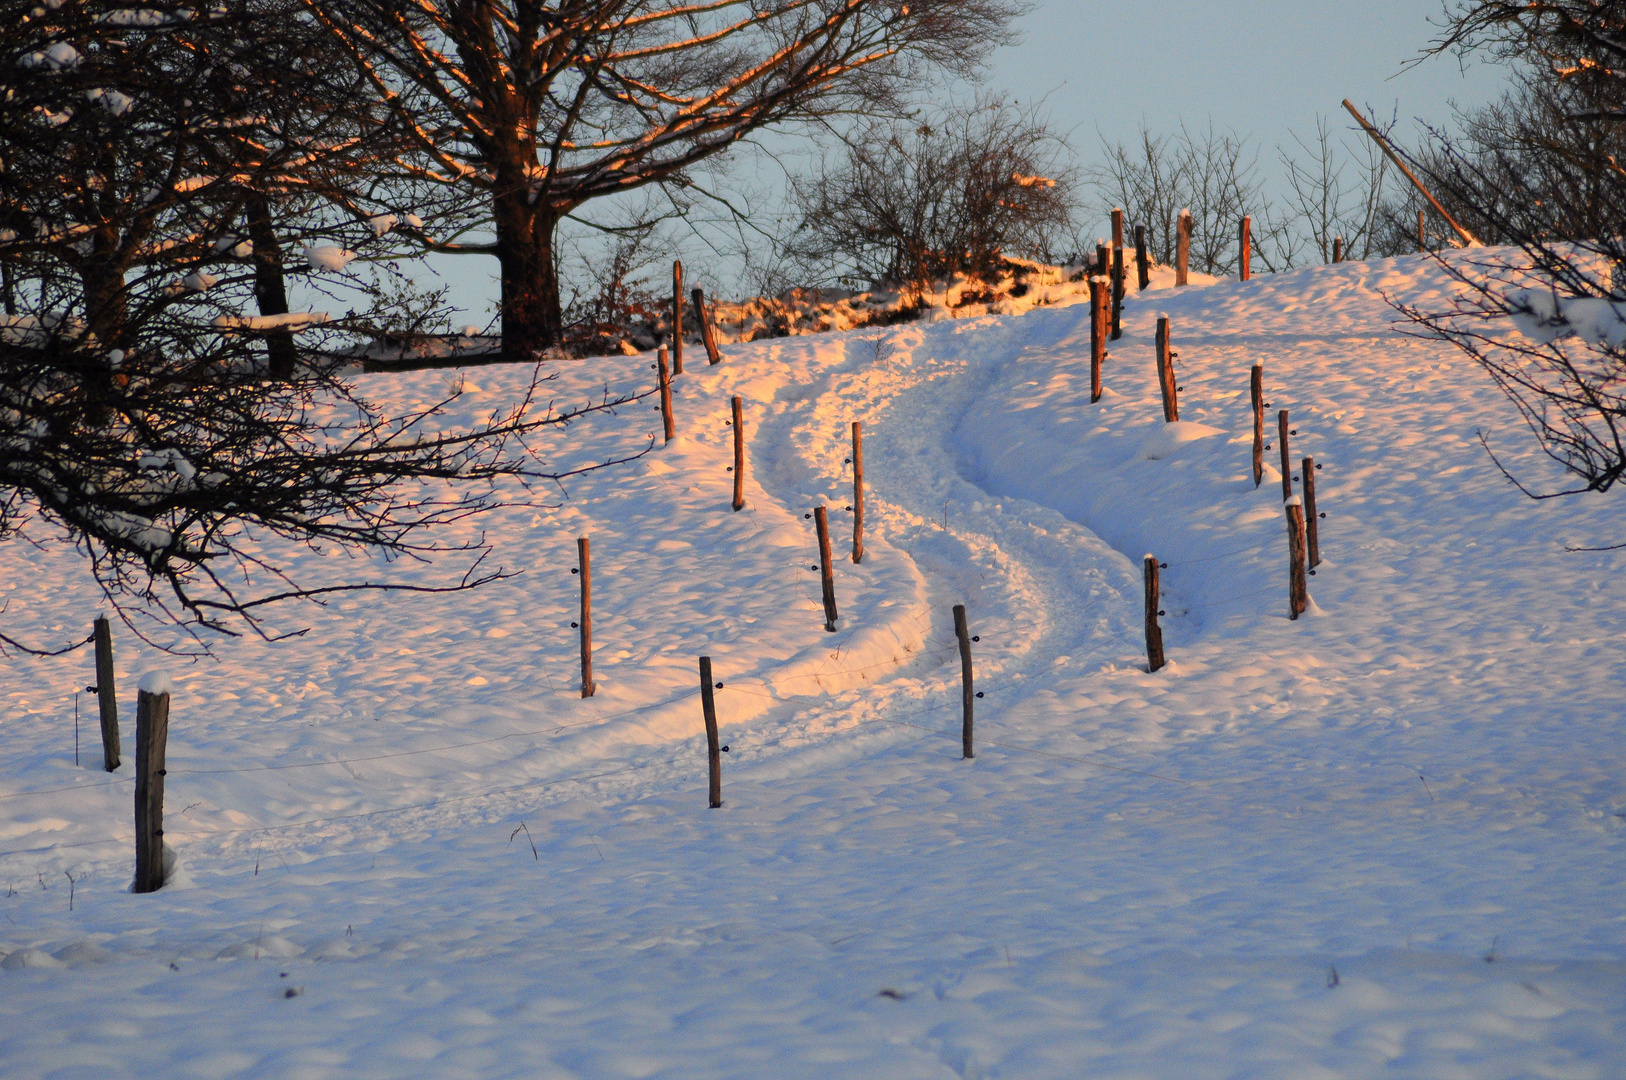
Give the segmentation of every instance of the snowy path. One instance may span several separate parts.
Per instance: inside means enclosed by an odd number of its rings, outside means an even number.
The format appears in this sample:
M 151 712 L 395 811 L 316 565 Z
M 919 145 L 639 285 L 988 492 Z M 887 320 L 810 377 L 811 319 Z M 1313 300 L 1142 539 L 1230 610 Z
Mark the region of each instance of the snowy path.
M 1107 368 L 1108 398 L 1087 403 L 1088 318 L 1081 308 L 758 343 L 679 380 L 680 439 L 619 473 L 573 480 L 566 498 L 487 521 L 502 560 L 532 572 L 475 598 L 401 597 L 334 605 L 300 642 L 234 645 L 178 677 L 171 828 L 188 880 L 147 898 L 126 894 L 129 787 L 71 765 L 70 697 L 85 661 L 8 661 L 0 739 L 0 908 L 0 1076 L 136 1075 L 164 1066 L 181 1076 L 1614 1077 L 1626 1066 L 1619 728 L 1626 599 L 1610 587 L 1626 556 L 1562 550 L 1620 538 L 1618 498 L 1530 504 L 1499 479 L 1473 437 L 1477 427 L 1531 468 L 1511 411 L 1449 350 L 1394 336 L 1380 292 L 1438 293 L 1433 271 L 1399 259 L 1136 298 Z M 1312 584 L 1317 617 L 1286 620 L 1279 476 L 1247 481 L 1247 370 L 1255 360 L 1318 462 L 1325 565 Z M 871 557 L 837 564 L 840 633 L 821 629 L 809 510 L 849 504 L 848 423 L 865 421 Z M 9 631 L 39 639 L 74 632 L 89 604 L 70 556 L 2 551 Z M 574 696 L 572 538 L 594 536 L 600 697 Z M 701 651 L 717 658 L 725 725 L 725 809 L 705 811 L 693 663 Z M 1151 328 L 1159 304 L 1174 320 L 1184 416 L 1221 434 L 1167 446 L 1151 374 Z M 978 759 L 958 761 L 958 678 L 948 608 L 961 601 L 978 636 Z M 1144 672 L 1138 558 L 1149 549 L 1164 559 L 1170 669 Z M 643 407 L 572 431 L 564 464 L 639 446 L 650 428 Z M 752 457 L 746 512 L 728 512 L 727 395 L 746 398 Z M 565 397 L 644 380 L 647 357 L 565 374 Z M 471 372 L 471 409 L 503 393 L 504 372 Z M 121 640 L 121 685 L 156 660 Z M 397 392 L 430 394 L 442 376 L 423 374 Z M 839 556 L 849 517 L 833 513 Z

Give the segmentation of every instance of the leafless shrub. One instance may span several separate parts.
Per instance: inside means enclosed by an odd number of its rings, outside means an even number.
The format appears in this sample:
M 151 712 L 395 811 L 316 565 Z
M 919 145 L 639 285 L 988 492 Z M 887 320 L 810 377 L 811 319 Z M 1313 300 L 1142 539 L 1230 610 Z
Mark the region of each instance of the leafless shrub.
M 958 273 L 984 276 L 995 270 L 1002 254 L 1050 260 L 1072 220 L 1078 174 L 1065 141 L 1053 133 L 1037 110 L 994 97 L 918 119 L 876 122 L 847 137 L 840 161 L 793 186 L 793 198 L 801 214 L 801 228 L 794 248 L 804 264 L 835 267 L 839 278 L 851 282 L 915 287 Z

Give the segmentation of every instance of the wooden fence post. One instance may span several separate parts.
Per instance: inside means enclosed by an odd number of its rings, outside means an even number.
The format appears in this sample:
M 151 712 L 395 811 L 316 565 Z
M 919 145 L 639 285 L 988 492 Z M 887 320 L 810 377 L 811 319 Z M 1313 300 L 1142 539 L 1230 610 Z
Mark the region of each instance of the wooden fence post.
M 1177 219 L 1176 274 L 1176 286 L 1187 286 L 1189 281 L 1189 258 L 1192 228 L 1192 217 L 1189 209 L 1182 209 Z
M 592 671 L 592 614 L 590 541 L 588 537 L 579 537 L 578 541 L 579 573 L 581 579 L 580 612 L 581 698 L 587 698 L 596 695 L 596 686 Z
M 163 803 L 166 771 L 165 762 L 171 686 L 167 677 L 153 671 L 142 678 L 138 689 L 135 793 L 136 869 L 131 892 L 146 893 L 158 890 L 164 883 Z
M 1178 422 L 1178 388 L 1173 367 L 1173 359 L 1170 343 L 1169 319 L 1167 315 L 1159 315 L 1157 320 L 1155 343 L 1157 362 L 1157 372 L 1162 393 L 1163 405 L 1166 423 Z
M 1344 242 L 1342 236 L 1335 236 L 1333 246 L 1332 262 L 1335 264 L 1343 262 L 1344 252 Z
M 1290 433 L 1289 424 L 1289 410 L 1283 409 L 1278 411 L 1278 437 L 1280 445 L 1281 476 L 1284 502 L 1293 496 L 1289 440 Z
M 742 398 L 736 394 L 731 401 L 734 450 L 734 474 L 732 508 L 736 512 L 744 508 L 745 441 Z
M 705 304 L 703 289 L 696 286 L 690 293 L 696 320 L 699 324 L 703 342 L 708 358 L 708 365 L 717 365 L 721 359 L 715 336 L 715 329 L 711 314 Z
M 671 342 L 672 372 L 674 376 L 684 373 L 683 360 L 683 309 L 684 305 L 682 264 L 675 259 L 673 269 L 672 331 Z
M 973 730 L 974 696 L 974 684 L 971 645 L 965 605 L 954 605 L 953 610 L 954 623 L 962 665 L 962 688 L 963 710 L 962 743 L 964 759 L 974 759 Z
M 1301 498 L 1294 496 L 1287 500 L 1285 507 L 1290 554 L 1290 618 L 1295 620 L 1308 609 L 1308 597 L 1306 573 L 1305 530 L 1304 510 Z
M 109 620 L 104 616 L 98 616 L 93 625 L 97 692 L 104 751 L 104 767 L 106 771 L 114 771 L 121 765 L 121 750 L 113 654 Z
M 1142 225 L 1135 225 L 1136 258 L 1138 277 L 1138 291 L 1145 291 L 1149 286 L 1149 264 L 1146 240 L 1146 227 Z
M 721 808 L 720 742 L 716 716 L 711 658 L 703 655 L 699 659 L 699 668 L 703 713 L 708 745 L 709 781 L 708 796 L 709 808 Z
M 660 408 L 663 418 L 664 440 L 667 444 L 675 438 L 675 422 L 673 414 L 670 381 L 671 377 L 668 366 L 668 348 L 662 345 L 657 351 L 657 360 Z
M 1420 208 L 1417 217 L 1417 233 L 1418 249 L 1419 253 L 1423 253 L 1427 251 L 1426 227 L 1426 211 Z
M 863 536 L 864 514 L 864 472 L 861 422 L 853 421 L 851 426 L 852 438 L 853 492 L 854 496 L 853 511 L 853 538 L 852 561 L 856 564 L 861 563 L 864 555 Z
M 1112 285 L 1111 340 L 1121 339 L 1121 314 L 1126 284 L 1123 249 L 1115 246 L 1112 257 Z
M 1166 663 L 1160 626 L 1158 621 L 1160 610 L 1160 565 L 1156 556 L 1149 553 L 1144 558 L 1145 635 L 1149 672 L 1156 672 Z
M 1107 295 L 1107 281 L 1099 276 L 1093 276 L 1090 281 L 1091 295 L 1091 403 L 1099 402 L 1102 392 L 1102 367 L 1106 352 L 1105 346 L 1108 334 Z
M 1312 456 L 1301 459 L 1301 492 L 1304 506 L 1307 546 L 1307 564 L 1312 572 L 1320 564 L 1318 529 L 1318 514 L 1316 508 L 1315 483 L 1315 473 L 1316 465 Z
M 1256 489 L 1261 485 L 1263 472 L 1262 456 L 1263 452 L 1264 414 L 1262 362 L 1256 361 L 1252 368 L 1250 379 L 1250 394 L 1253 419 L 1252 473 Z
M 825 615 L 825 628 L 827 632 L 835 632 L 837 628 L 836 623 L 838 619 L 833 579 L 832 553 L 826 508 L 821 505 L 814 512 L 820 550 L 823 603 Z
M 1096 272 L 1100 277 L 1110 277 L 1110 254 L 1106 243 L 1098 239 L 1096 255 Z
M 1111 211 L 1112 244 L 1115 250 L 1120 250 L 1124 247 L 1125 235 L 1125 215 L 1122 207 L 1114 207 Z
M 1239 231 L 1239 280 L 1244 281 L 1250 280 L 1251 230 L 1251 217 L 1243 216 L 1241 220 Z

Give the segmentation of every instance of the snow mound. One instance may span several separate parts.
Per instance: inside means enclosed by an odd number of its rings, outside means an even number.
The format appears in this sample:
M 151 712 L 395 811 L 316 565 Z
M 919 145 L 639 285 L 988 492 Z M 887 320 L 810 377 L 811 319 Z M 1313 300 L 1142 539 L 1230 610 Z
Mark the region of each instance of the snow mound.
M 1156 426 L 1141 442 L 1135 456 L 1136 460 L 1160 460 L 1174 454 L 1180 447 L 1189 443 L 1227 433 L 1222 429 L 1191 421 L 1176 421 Z

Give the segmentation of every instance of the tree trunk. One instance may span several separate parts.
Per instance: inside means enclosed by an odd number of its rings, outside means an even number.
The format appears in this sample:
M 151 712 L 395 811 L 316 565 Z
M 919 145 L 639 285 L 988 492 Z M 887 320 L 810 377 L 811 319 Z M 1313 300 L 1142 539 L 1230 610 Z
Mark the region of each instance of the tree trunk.
M 494 197 L 494 218 L 497 252 L 501 270 L 501 308 L 502 360 L 509 362 L 531 362 L 562 340 L 563 326 L 560 293 L 553 251 L 554 233 L 562 212 L 554 208 L 531 205 L 524 185 L 515 185 Z
M 262 194 L 254 193 L 246 200 L 247 226 L 253 248 L 252 257 L 255 279 L 255 294 L 259 314 L 263 316 L 282 315 L 289 312 L 281 250 L 272 221 L 269 204 Z M 272 378 L 282 380 L 290 379 L 294 375 L 297 354 L 291 331 L 271 332 L 266 337 L 269 373 Z

